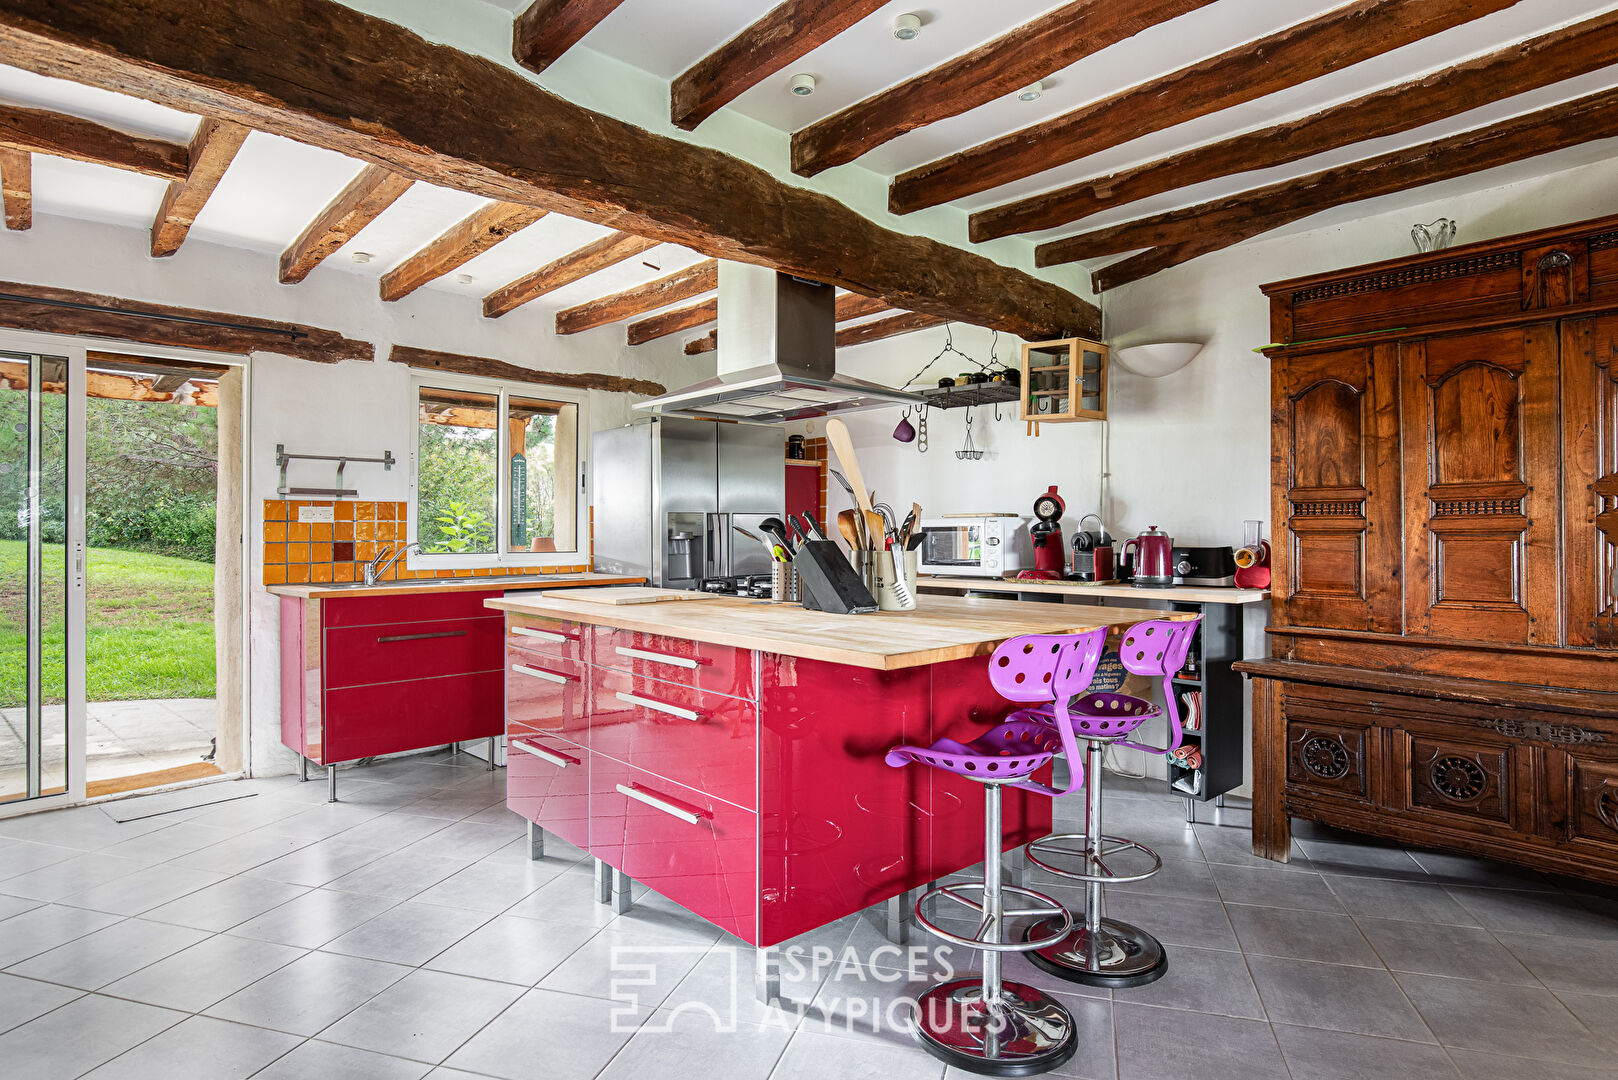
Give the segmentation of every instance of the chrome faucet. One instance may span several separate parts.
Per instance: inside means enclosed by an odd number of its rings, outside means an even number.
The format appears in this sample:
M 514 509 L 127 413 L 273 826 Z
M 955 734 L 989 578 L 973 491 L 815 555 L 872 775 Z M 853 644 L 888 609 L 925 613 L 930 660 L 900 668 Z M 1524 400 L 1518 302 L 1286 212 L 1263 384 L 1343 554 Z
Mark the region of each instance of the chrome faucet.
M 364 582 L 365 586 L 375 586 L 383 573 L 412 548 L 419 548 L 419 543 L 413 542 L 395 548 L 391 545 L 384 546 L 372 560 L 363 565 Z

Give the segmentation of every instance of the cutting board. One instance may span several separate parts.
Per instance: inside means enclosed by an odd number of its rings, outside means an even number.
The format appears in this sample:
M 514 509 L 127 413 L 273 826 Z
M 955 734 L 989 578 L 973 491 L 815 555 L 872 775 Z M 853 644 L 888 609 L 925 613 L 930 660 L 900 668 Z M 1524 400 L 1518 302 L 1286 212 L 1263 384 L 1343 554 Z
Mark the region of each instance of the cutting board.
M 618 606 L 673 601 L 691 601 L 711 599 L 715 594 L 684 590 L 649 587 L 588 587 L 545 591 L 542 595 L 549 599 L 574 600 Z

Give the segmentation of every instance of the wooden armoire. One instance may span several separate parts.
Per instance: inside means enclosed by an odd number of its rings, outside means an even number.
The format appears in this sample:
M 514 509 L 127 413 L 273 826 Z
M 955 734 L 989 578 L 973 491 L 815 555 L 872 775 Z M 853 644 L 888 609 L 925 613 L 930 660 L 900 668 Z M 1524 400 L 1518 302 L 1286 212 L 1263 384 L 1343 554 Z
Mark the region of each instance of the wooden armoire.
M 1254 680 L 1255 852 L 1284 861 L 1290 848 L 1289 815 L 1422 846 L 1484 854 L 1551 871 L 1618 883 L 1618 327 L 1618 216 L 1267 285 L 1272 329 L 1273 614 L 1270 658 L 1238 665 Z

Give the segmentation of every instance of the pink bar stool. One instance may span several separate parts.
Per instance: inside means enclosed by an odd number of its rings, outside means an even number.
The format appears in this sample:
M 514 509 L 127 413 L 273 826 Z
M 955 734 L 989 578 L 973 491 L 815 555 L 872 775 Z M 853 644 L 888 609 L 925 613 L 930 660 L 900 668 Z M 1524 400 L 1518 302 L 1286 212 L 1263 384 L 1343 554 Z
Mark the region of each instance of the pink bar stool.
M 1028 927 L 1027 938 L 1041 942 L 1029 955 L 1030 962 L 1068 981 L 1112 988 L 1138 986 L 1157 980 L 1167 971 L 1167 956 L 1161 943 L 1152 935 L 1131 924 L 1105 917 L 1104 885 L 1141 881 L 1160 871 L 1162 862 L 1154 851 L 1137 842 L 1102 832 L 1102 758 L 1107 745 L 1120 745 L 1164 756 L 1178 747 L 1184 736 L 1171 678 L 1182 668 L 1202 617 L 1196 616 L 1140 622 L 1125 631 L 1119 650 L 1120 661 L 1130 673 L 1162 679 L 1164 707 L 1134 696 L 1106 692 L 1086 693 L 1073 699 L 1058 694 L 1052 706 L 1038 712 L 1061 735 L 1071 768 L 1078 757 L 1072 748 L 1075 738 L 1085 741 L 1085 768 L 1077 774 L 1087 776 L 1086 831 L 1082 834 L 1056 834 L 1028 844 L 1027 860 L 1053 876 L 1085 882 L 1086 901 L 1082 924 L 1054 944 L 1048 939 L 1060 923 L 1049 919 Z M 1169 745 L 1161 748 L 1134 742 L 1126 738 L 1146 722 L 1167 715 L 1169 723 Z M 1125 851 L 1145 853 L 1151 866 L 1140 872 L 1122 872 L 1106 862 Z M 1062 865 L 1057 859 L 1078 860 L 1081 870 Z M 1068 845 L 1076 840 L 1083 845 L 1078 851 Z
M 963 1070 L 991 1076 L 1026 1076 L 1048 1071 L 1071 1059 L 1076 1049 L 1075 1023 L 1065 1007 L 1035 987 L 1002 981 L 1000 959 L 1004 952 L 1027 952 L 1062 942 L 1073 927 L 1072 915 L 1053 897 L 1001 882 L 1002 787 L 1011 786 L 1049 795 L 1056 791 L 1029 778 L 1072 742 L 1042 715 L 1020 709 L 967 745 L 945 737 L 926 747 L 898 746 L 884 760 L 893 767 L 917 764 L 946 771 L 983 784 L 985 797 L 983 882 L 947 884 L 925 892 L 915 903 L 916 924 L 938 938 L 984 953 L 982 977 L 951 980 L 932 987 L 918 999 L 912 1025 L 916 1038 L 933 1056 Z M 1079 679 L 1087 686 L 1101 652 L 1105 629 L 1089 635 L 1027 635 L 1003 643 L 990 660 L 991 683 L 1000 694 L 1013 702 L 1054 704 L 1053 689 Z M 927 903 L 946 899 L 982 917 L 976 932 L 970 936 L 945 929 L 926 914 Z M 1043 930 L 1020 941 L 1007 940 L 1006 920 L 1031 916 Z M 1025 902 L 1023 907 L 1006 908 L 1005 893 Z M 1076 670 L 1088 655 L 1088 671 Z

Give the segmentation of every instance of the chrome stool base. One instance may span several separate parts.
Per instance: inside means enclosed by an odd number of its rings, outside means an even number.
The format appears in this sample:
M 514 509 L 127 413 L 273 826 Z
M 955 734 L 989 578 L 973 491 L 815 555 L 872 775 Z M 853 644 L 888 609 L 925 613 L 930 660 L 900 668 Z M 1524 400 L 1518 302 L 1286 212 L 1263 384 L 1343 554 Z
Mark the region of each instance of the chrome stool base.
M 1093 956 L 1090 947 L 1090 931 L 1082 924 L 1054 945 L 1043 945 L 1027 954 L 1029 961 L 1038 967 L 1069 982 L 1114 989 L 1142 986 L 1160 979 L 1167 971 L 1167 955 L 1161 943 L 1154 937 L 1138 927 L 1114 919 L 1101 919 Z M 1029 925 L 1025 935 L 1026 940 L 1046 937 L 1060 924 L 1056 919 Z
M 917 1042 L 934 1057 L 956 1068 L 984 1076 L 1021 1077 L 1047 1072 L 1070 1060 L 1078 1049 L 1073 1018 L 1063 1006 L 1036 988 L 1017 983 L 1003 983 L 998 998 L 986 1007 L 982 980 L 966 977 L 934 986 L 918 997 L 911 1023 Z

